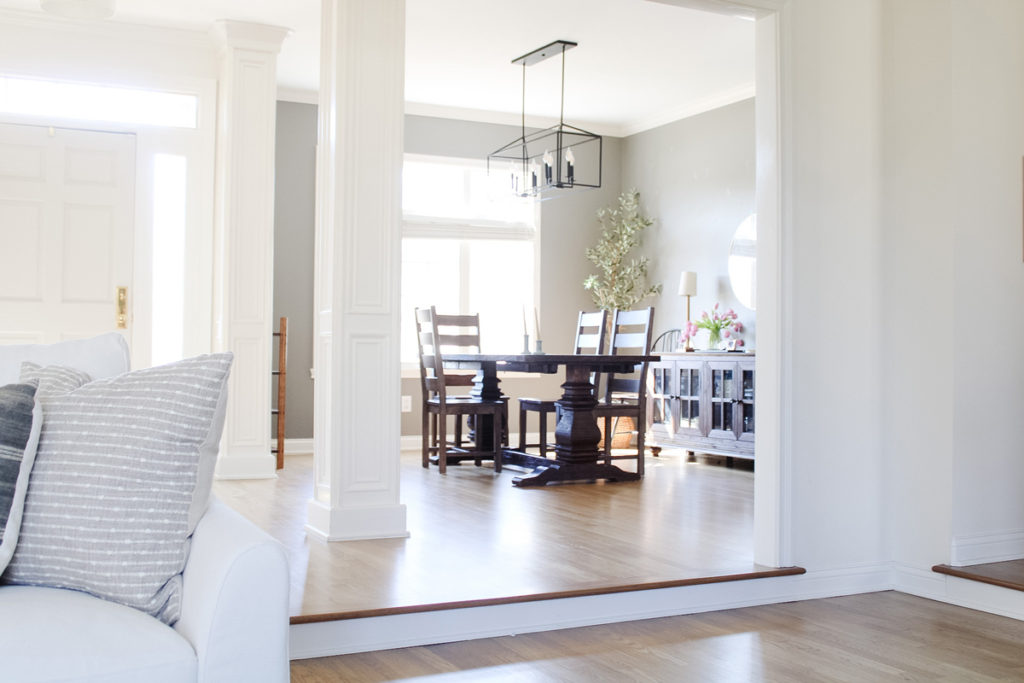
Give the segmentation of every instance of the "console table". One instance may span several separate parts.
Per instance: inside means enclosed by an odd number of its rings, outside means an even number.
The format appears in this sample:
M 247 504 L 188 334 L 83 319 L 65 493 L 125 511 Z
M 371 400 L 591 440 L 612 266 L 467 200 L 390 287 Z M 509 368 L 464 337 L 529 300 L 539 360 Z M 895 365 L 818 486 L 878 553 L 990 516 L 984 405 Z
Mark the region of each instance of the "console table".
M 682 448 L 691 453 L 698 452 L 754 459 L 755 353 L 697 351 L 661 353 L 661 361 L 650 363 L 648 377 L 648 442 L 653 446 Z

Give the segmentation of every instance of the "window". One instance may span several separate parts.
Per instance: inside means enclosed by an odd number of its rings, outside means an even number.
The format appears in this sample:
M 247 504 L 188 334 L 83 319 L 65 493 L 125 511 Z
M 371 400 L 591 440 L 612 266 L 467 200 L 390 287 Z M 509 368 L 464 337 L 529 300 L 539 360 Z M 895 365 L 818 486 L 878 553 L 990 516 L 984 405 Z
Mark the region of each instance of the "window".
M 197 128 L 198 99 L 195 95 L 79 83 L 62 82 L 0 75 L 0 112 L 24 115 L 184 128 Z
M 521 350 L 523 312 L 534 307 L 536 228 L 534 201 L 515 198 L 502 178 L 489 177 L 483 161 L 406 155 L 403 172 L 403 213 L 401 318 L 403 363 L 418 363 L 413 308 L 434 305 L 441 313 L 481 313 L 481 344 L 484 352 L 513 352 Z

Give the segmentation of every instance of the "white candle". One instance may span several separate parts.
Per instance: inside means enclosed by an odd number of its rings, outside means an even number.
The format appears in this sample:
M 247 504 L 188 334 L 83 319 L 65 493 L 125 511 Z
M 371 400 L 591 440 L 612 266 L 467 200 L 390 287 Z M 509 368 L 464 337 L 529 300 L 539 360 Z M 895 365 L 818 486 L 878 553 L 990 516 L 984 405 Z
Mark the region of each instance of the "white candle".
M 534 311 L 535 315 L 535 339 L 537 340 L 541 339 L 539 324 L 539 317 L 537 309 L 535 307 Z
M 525 311 L 525 304 L 522 308 L 523 320 L 523 333 L 524 337 L 528 335 L 527 323 L 527 319 Z

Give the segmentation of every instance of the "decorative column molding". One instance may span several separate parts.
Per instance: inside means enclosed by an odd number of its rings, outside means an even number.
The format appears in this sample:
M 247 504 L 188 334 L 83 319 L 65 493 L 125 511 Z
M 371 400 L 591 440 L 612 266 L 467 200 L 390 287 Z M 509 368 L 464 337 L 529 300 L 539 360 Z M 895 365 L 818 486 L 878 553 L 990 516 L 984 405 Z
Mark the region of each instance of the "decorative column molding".
M 214 307 L 214 349 L 232 351 L 235 356 L 229 383 L 227 413 L 216 470 L 218 478 L 269 478 L 275 476 L 276 462 L 270 451 L 273 249 L 276 101 L 276 58 L 289 29 L 273 26 L 224 20 L 215 24 L 214 33 L 222 46 L 217 115 Z
M 400 409 L 399 320 L 400 274 L 400 180 L 403 146 L 405 0 L 322 0 L 322 17 L 319 128 L 316 280 L 315 489 L 308 506 L 308 533 L 328 541 L 406 536 L 406 509 L 399 501 Z

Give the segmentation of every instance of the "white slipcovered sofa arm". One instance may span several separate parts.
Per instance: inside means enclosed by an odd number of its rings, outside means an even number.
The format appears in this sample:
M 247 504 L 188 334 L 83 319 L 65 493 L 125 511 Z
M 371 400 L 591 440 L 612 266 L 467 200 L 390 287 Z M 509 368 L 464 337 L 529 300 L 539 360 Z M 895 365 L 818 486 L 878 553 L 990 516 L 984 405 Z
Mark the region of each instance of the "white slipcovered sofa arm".
M 281 544 L 223 503 L 214 499 L 194 532 L 189 558 L 183 575 L 182 612 L 174 628 L 193 644 L 198 660 L 198 680 L 202 683 L 218 683 L 222 681 L 276 682 L 289 680 L 288 634 L 289 572 L 286 553 Z

